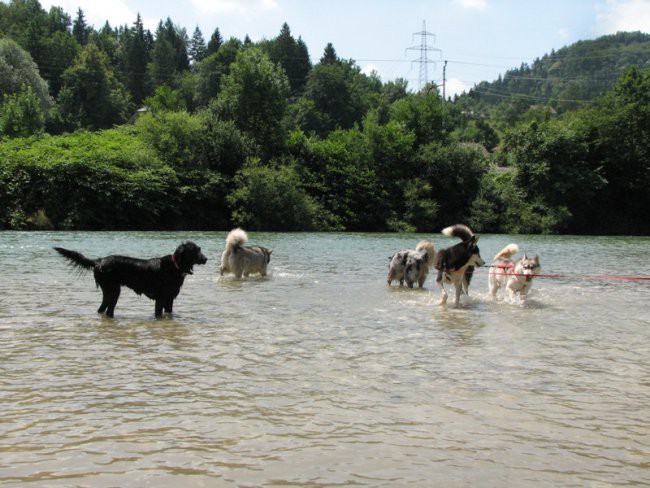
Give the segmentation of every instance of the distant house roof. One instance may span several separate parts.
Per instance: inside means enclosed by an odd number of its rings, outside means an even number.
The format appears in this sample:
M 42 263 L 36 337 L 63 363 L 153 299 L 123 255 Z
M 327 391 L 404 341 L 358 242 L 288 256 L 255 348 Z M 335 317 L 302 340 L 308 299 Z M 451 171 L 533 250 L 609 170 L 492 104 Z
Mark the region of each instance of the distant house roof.
M 130 124 L 134 124 L 137 119 L 142 115 L 149 112 L 149 108 L 145 106 L 144 106 L 135 111 L 126 123 Z

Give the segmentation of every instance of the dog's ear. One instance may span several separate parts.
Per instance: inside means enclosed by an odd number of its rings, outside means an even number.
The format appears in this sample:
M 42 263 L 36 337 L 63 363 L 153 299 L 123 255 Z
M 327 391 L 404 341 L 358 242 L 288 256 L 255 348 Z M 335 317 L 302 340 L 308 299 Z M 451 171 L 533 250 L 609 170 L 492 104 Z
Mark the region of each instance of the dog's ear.
M 535 255 L 534 260 L 536 265 L 539 266 L 540 264 L 539 256 L 537 255 Z
M 528 259 L 527 254 L 528 253 L 524 253 L 523 258 L 521 259 L 526 260 Z
M 475 245 L 478 242 L 479 238 L 479 236 L 473 235 L 472 237 L 472 241 Z

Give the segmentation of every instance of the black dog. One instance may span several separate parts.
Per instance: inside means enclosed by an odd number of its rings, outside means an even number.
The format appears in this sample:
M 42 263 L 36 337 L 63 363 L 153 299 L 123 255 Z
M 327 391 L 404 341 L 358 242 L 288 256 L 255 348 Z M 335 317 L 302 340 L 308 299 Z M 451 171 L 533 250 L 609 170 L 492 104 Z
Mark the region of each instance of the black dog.
M 103 295 L 102 302 L 98 310 L 100 314 L 105 312 L 108 317 L 114 317 L 114 310 L 120 294 L 121 286 L 126 286 L 139 295 L 144 294 L 149 298 L 155 300 L 155 317 L 162 317 L 163 310 L 168 313 L 172 312 L 173 302 L 179 293 L 186 275 L 192 274 L 193 264 L 205 264 L 208 260 L 203 254 L 200 247 L 189 241 L 179 245 L 173 255 L 148 259 L 144 259 L 115 255 L 94 259 L 87 258 L 80 253 L 58 247 L 53 248 L 70 261 L 72 265 L 80 270 L 93 270 L 96 284 L 102 291 Z
M 463 289 L 468 293 L 468 288 L 475 266 L 482 266 L 486 263 L 481 257 L 477 243 L 479 238 L 474 235 L 470 228 L 462 224 L 457 224 L 443 229 L 442 233 L 447 236 L 460 238 L 462 242 L 448 248 L 440 250 L 436 255 L 434 266 L 438 271 L 437 282 L 442 294 L 440 305 L 445 304 L 448 296 L 444 287 L 444 282 L 455 284 L 455 306 L 459 306 L 460 296 Z

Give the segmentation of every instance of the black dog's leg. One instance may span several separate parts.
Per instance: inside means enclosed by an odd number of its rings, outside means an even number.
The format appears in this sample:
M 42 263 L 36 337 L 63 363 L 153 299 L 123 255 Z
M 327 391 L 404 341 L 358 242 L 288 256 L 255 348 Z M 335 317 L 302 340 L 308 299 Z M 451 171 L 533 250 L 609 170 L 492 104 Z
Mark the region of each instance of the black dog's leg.
M 172 313 L 173 305 L 173 298 L 168 298 L 170 299 L 167 299 L 164 305 L 164 310 L 165 312 L 170 314 Z
M 164 303 L 162 298 L 159 298 L 155 300 L 155 317 L 158 318 L 162 317 Z
M 103 287 L 102 290 L 103 297 L 102 298 L 102 302 L 98 310 L 97 311 L 98 314 L 103 314 L 106 310 L 109 304 L 109 293 Z
M 121 288 L 120 285 L 115 285 L 111 286 L 107 286 L 105 289 L 107 296 L 107 306 L 106 315 L 111 318 L 115 317 L 114 316 L 114 310 L 120 295 Z

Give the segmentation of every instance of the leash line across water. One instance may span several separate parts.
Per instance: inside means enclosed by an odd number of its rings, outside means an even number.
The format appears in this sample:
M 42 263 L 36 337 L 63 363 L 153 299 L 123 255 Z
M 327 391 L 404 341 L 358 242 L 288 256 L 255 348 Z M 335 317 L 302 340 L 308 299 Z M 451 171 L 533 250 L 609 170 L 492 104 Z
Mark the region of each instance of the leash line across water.
M 644 276 L 613 275 L 592 275 L 576 274 L 578 273 L 570 275 L 566 274 L 534 274 L 533 277 L 537 278 L 566 279 L 575 278 L 599 280 L 637 281 L 650 281 L 650 277 Z M 510 273 L 505 271 L 500 272 L 493 272 L 493 274 L 501 275 L 520 276 L 532 276 L 530 275 Z M 486 265 L 481 268 L 491 268 L 508 269 L 512 267 L 507 265 Z

